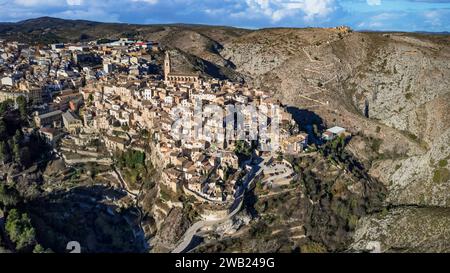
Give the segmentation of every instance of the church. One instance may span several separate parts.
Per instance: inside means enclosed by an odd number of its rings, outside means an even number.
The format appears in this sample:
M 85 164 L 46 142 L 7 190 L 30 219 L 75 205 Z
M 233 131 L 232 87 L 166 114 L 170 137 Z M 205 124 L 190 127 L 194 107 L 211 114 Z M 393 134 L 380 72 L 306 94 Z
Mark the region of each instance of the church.
M 195 74 L 181 73 L 172 73 L 171 70 L 171 66 L 170 57 L 168 52 L 167 50 L 165 54 L 164 67 L 164 78 L 165 82 L 176 83 L 192 83 L 197 86 L 199 83 L 199 75 Z

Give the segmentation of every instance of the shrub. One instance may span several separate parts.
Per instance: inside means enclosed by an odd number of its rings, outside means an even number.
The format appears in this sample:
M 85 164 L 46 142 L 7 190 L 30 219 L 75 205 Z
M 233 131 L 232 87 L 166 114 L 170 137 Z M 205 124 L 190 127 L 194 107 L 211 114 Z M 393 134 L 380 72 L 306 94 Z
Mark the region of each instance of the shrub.
M 250 229 L 250 233 L 254 239 L 255 238 L 260 239 L 266 236 L 270 233 L 270 231 L 267 224 L 263 221 L 258 221 L 257 223 L 253 225 Z
M 238 140 L 237 142 L 236 140 L 235 152 L 236 154 L 240 154 L 248 157 L 251 156 L 252 152 L 252 148 L 247 142 L 242 140 Z
M 326 247 L 323 245 L 319 243 L 313 242 L 300 246 L 301 253 L 326 253 L 327 251 Z
M 354 230 L 356 228 L 358 221 L 358 217 L 355 215 L 350 215 L 347 220 L 347 222 L 349 230 Z
M 446 168 L 437 168 L 439 169 L 435 169 L 433 177 L 433 182 L 436 183 L 441 183 L 448 182 L 450 179 L 450 171 Z
M 31 223 L 31 220 L 26 213 L 20 214 L 16 209 L 12 209 L 9 213 L 7 218 L 5 227 L 8 235 L 11 240 L 16 244 L 16 249 L 19 251 L 28 248 L 32 246 L 36 243 L 35 236 L 35 231 Z
M 119 162 L 120 166 L 129 168 L 134 169 L 144 166 L 145 166 L 145 153 L 139 151 L 131 150 L 127 150 L 127 151 L 121 154 L 119 158 Z
M 38 244 L 34 247 L 33 252 L 34 253 L 44 253 L 47 251 L 39 244 Z
M 15 189 L 4 185 L 5 184 L 1 184 L 0 187 L 0 204 L 1 204 L 6 207 L 14 206 L 18 203 L 19 199 L 18 197 L 19 195 Z
M 378 152 L 383 141 L 382 139 L 373 139 L 371 145 L 371 147 L 374 152 Z
M 439 167 L 444 168 L 442 167 L 446 167 L 448 163 L 447 160 L 443 159 L 444 160 L 440 160 L 438 164 L 439 164 Z

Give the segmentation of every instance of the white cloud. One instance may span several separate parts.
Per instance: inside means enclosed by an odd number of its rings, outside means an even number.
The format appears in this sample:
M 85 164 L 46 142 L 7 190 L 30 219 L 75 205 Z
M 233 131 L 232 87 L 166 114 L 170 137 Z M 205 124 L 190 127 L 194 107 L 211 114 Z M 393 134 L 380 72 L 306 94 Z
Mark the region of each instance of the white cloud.
M 396 19 L 400 16 L 403 16 L 403 13 L 397 13 L 386 12 L 382 13 L 372 16 L 370 19 L 374 21 L 381 21 L 392 20 Z
M 120 22 L 118 14 L 100 9 L 94 8 L 89 8 L 91 9 L 83 10 L 73 9 L 60 12 L 53 14 L 52 15 L 52 16 L 69 19 L 80 19 L 96 21 L 113 22 Z
M 66 1 L 69 6 L 78 6 L 83 4 L 83 0 L 66 0 Z
M 310 20 L 315 18 L 316 17 L 324 17 L 328 15 L 334 11 L 335 9 L 335 5 L 334 0 L 305 0 L 303 4 L 302 10 L 304 11 L 306 15 L 306 19 Z
M 14 0 L 14 3 L 20 6 L 28 7 L 57 6 L 66 6 L 64 5 L 73 6 L 89 6 L 98 4 L 102 1 L 90 0 L 88 1 L 82 0 L 30 0 Z M 122 3 L 125 4 L 128 2 L 136 2 L 152 4 L 157 4 L 160 0 L 128 0 L 124 1 L 120 0 L 121 1 L 103 1 L 107 2 L 112 6 L 117 5 Z
M 442 22 L 441 21 L 441 17 L 442 15 L 440 11 L 434 10 L 433 11 L 429 11 L 424 13 L 424 17 L 426 18 L 425 22 L 428 23 L 433 26 L 441 26 Z
M 31 7 L 40 5 L 41 6 L 56 6 L 61 5 L 61 1 L 57 0 L 14 0 L 14 3 L 21 6 Z
M 367 0 L 367 4 L 371 6 L 377 6 L 381 5 L 381 0 Z
M 265 16 L 270 18 L 273 23 L 277 22 L 288 17 L 292 17 L 302 13 L 304 14 L 304 19 L 309 21 L 319 17 L 325 17 L 330 14 L 335 10 L 336 4 L 336 0 L 246 0 L 248 7 L 247 12 L 237 14 L 242 17 L 245 16 L 255 17 L 255 15 Z
M 155 4 L 156 4 L 160 1 L 158 0 L 130 0 L 133 2 L 143 2 L 154 5 Z

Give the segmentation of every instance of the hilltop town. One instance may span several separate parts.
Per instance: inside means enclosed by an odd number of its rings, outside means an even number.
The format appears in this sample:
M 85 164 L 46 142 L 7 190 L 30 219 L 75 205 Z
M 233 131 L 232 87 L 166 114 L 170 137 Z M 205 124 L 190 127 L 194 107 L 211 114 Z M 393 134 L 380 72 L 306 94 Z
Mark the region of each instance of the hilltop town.
M 90 151 L 88 144 L 98 139 L 111 154 L 133 150 L 149 154 L 152 164 L 164 170 L 162 182 L 175 192 L 178 186 L 184 186 L 198 195 L 222 201 L 233 196 L 233 190 L 225 193 L 218 184 L 201 179 L 205 174 L 220 173 L 219 178 L 232 177 L 240 168 L 239 159 L 235 152 L 238 141 L 227 140 L 216 143 L 210 136 L 178 142 L 172 137 L 171 132 L 175 118 L 171 110 L 179 105 L 193 106 L 196 101 L 217 105 L 225 109 L 226 105 L 234 104 L 275 105 L 282 106 L 279 102 L 263 91 L 238 83 L 213 79 L 201 79 L 197 74 L 172 73 L 169 52 L 165 53 L 163 77 L 149 72 L 149 66 L 154 65 L 154 53 L 161 50 L 151 42 L 130 41 L 125 39 L 103 45 L 75 45 L 53 44 L 49 48 L 27 47 L 18 43 L 5 43 L 2 58 L 4 65 L 1 92 L 1 101 L 11 101 L 15 106 L 20 97 L 25 98 L 30 109 L 34 127 L 22 128 L 25 134 L 34 129 L 48 144 L 61 151 L 61 156 L 71 163 L 77 162 L 68 152 L 82 155 Z M 281 144 L 278 149 L 269 153 L 300 153 L 307 145 L 307 134 L 299 132 L 291 115 L 284 109 L 277 116 L 281 123 Z M 252 129 L 258 130 L 258 123 L 248 113 L 238 129 L 250 134 Z M 204 114 L 201 122 L 215 128 L 210 134 L 216 135 L 222 124 Z M 258 146 L 267 145 L 261 141 L 257 143 L 244 142 L 244 146 L 248 145 L 252 153 L 264 154 L 264 150 L 258 151 Z
M 446 249 L 447 245 L 436 247 L 434 238 L 448 238 L 448 217 L 442 217 L 448 208 L 448 99 L 447 77 L 448 36 L 395 33 L 374 33 L 354 32 L 347 27 L 295 29 L 291 28 L 250 30 L 222 27 L 170 25 L 162 26 L 119 25 L 46 19 L 42 27 L 39 20 L 25 23 L 31 33 L 22 32 L 22 23 L 6 25 L 1 31 L 0 52 L 0 182 L 0 251 L 39 252 L 48 251 L 65 252 L 68 241 L 79 241 L 84 252 L 322 252 L 348 251 L 394 251 L 401 248 L 428 251 Z M 84 24 L 74 32 L 67 25 Z M 397 221 L 405 221 L 406 225 L 392 225 Z M 415 234 L 426 234 L 426 242 Z M 425 220 L 437 225 L 422 225 Z
M 140 168 L 148 164 L 157 170 L 157 185 L 161 202 L 152 209 L 156 222 L 161 223 L 172 208 L 184 206 L 176 200 L 170 200 L 167 196 L 181 194 L 202 204 L 206 209 L 203 219 L 216 220 L 230 216 L 226 211 L 241 207 L 246 191 L 256 179 L 260 179 L 266 188 L 275 188 L 290 184 L 295 175 L 292 164 L 283 159 L 283 155 L 298 155 L 308 149 L 308 134 L 300 131 L 292 116 L 282 104 L 268 93 L 243 83 L 201 77 L 197 74 L 173 72 L 169 51 L 162 50 L 157 43 L 149 41 L 135 41 L 123 38 L 114 42 L 79 44 L 52 44 L 48 46 L 30 46 L 16 42 L 1 41 L 1 62 L 2 68 L 0 99 L 5 106 L 18 109 L 26 108 L 23 119 L 28 121 L 15 134 L 24 142 L 31 137 L 37 137 L 46 144 L 50 151 L 46 160 L 54 162 L 63 161 L 65 166 L 83 170 L 87 164 L 106 167 L 113 166 L 117 186 L 134 198 L 140 194 L 140 183 L 147 179 Z M 178 139 L 173 134 L 177 129 L 181 132 L 187 128 L 174 128 L 178 116 L 173 110 L 183 105 L 183 111 L 193 110 L 199 102 L 202 112 L 198 118 L 188 115 L 188 119 L 193 122 L 190 127 L 207 127 L 209 134 L 201 134 L 194 137 Z M 18 171 L 27 173 L 27 165 L 22 163 L 19 157 L 28 151 L 19 150 L 18 156 L 8 154 L 14 147 L 8 147 L 8 142 L 2 142 L 3 164 L 18 163 Z M 235 122 L 234 113 L 227 112 L 226 106 L 244 105 L 242 121 Z M 331 140 L 346 133 L 344 129 L 337 127 L 324 133 L 324 140 Z M 276 106 L 279 111 L 251 113 L 251 109 L 258 110 Z M 224 110 L 225 116 L 218 116 L 217 108 L 207 110 L 212 105 Z M 156 61 L 161 54 L 165 57 L 160 70 Z M 261 120 L 270 123 L 265 129 L 261 127 Z M 6 173 L 5 178 L 14 182 L 13 175 Z M 225 118 L 231 118 L 231 122 L 225 123 Z M 245 110 L 250 105 L 256 107 Z M 241 134 L 241 138 L 236 138 L 236 134 Z

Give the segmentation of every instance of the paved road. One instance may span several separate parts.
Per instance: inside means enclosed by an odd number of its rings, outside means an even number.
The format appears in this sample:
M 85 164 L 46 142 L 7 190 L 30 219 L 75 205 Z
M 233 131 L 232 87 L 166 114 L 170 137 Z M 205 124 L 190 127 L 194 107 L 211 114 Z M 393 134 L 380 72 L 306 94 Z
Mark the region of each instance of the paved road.
M 194 238 L 198 233 L 202 229 L 206 227 L 211 226 L 227 221 L 233 217 L 241 210 L 246 192 L 251 189 L 251 186 L 254 181 L 255 176 L 256 177 L 263 171 L 265 164 L 270 158 L 265 158 L 260 162 L 256 165 L 254 165 L 252 170 L 246 177 L 243 187 L 240 188 L 236 194 L 235 200 L 230 207 L 230 211 L 228 215 L 223 218 L 217 220 L 213 220 L 201 221 L 197 222 L 188 229 L 185 233 L 182 239 L 176 248 L 171 253 L 182 253 L 187 251 Z

